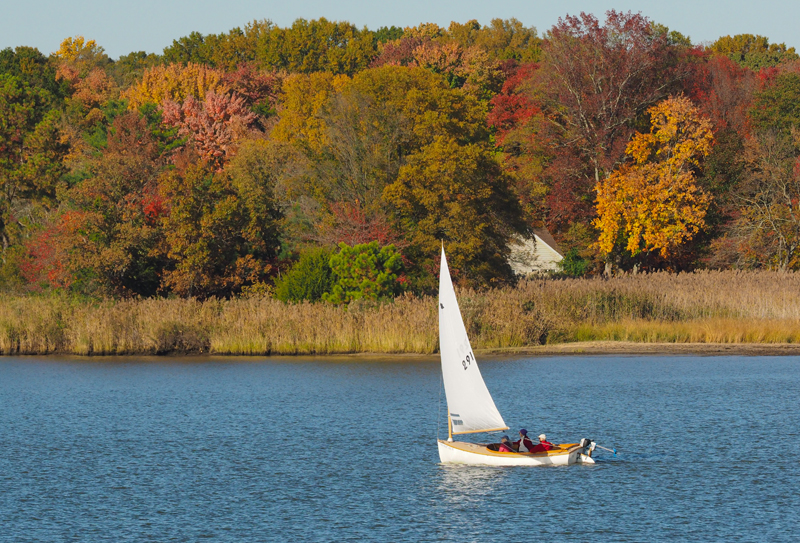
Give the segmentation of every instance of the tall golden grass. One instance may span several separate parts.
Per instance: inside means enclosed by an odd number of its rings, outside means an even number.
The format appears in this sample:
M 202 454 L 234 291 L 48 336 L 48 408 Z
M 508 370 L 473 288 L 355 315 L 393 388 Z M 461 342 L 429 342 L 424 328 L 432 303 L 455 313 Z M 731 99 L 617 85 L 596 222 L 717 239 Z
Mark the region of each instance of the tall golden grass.
M 1 296 L 0 301 L 0 354 L 45 354 L 58 352 L 86 355 L 194 353 L 199 352 L 248 355 L 263 354 L 299 354 L 373 352 L 388 353 L 430 353 L 436 350 L 438 341 L 435 301 L 403 296 L 392 303 L 371 305 L 354 304 L 349 308 L 309 303 L 286 305 L 271 298 L 247 298 L 205 301 L 170 299 L 79 301 L 60 296 L 46 297 Z
M 22 296 L 0 295 L 0 354 L 32 354 L 65 353 L 85 355 L 156 354 L 198 352 L 239 355 L 283 354 L 388 353 L 435 353 L 438 347 L 436 298 L 405 296 L 388 303 L 353 303 L 348 308 L 319 303 L 285 304 L 268 297 L 202 301 L 178 299 L 116 300 L 81 300 L 64 296 Z M 575 341 L 606 340 L 649 342 L 752 343 L 800 343 L 800 274 L 771 272 L 706 271 L 683 274 L 658 273 L 587 279 L 538 279 L 521 282 L 517 287 L 478 292 L 465 289 L 459 293 L 461 309 L 474 348 L 506 348 Z

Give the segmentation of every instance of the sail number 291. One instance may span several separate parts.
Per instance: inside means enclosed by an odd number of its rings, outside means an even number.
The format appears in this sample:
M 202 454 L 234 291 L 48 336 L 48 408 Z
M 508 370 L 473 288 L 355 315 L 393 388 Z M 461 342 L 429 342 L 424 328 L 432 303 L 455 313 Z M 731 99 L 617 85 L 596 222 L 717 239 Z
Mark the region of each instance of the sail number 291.
M 462 364 L 465 370 L 471 365 L 472 360 L 470 355 L 468 354 L 464 360 L 462 360 Z

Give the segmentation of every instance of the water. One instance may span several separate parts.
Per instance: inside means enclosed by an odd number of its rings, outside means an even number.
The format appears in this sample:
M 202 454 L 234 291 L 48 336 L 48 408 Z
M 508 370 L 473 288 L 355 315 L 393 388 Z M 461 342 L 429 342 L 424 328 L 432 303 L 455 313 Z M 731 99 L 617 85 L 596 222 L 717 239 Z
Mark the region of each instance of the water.
M 384 359 L 102 359 L 0 358 L 0 541 L 308 541 L 520 541 L 532 538 L 573 541 L 796 541 L 800 517 L 800 357 L 562 357 L 481 360 L 481 369 L 500 411 L 513 429 L 523 425 L 535 435 L 545 431 L 552 441 L 574 441 L 585 435 L 620 451 L 618 457 L 599 451 L 597 465 L 554 468 L 489 468 L 439 465 L 434 436 L 446 434 L 437 361 L 408 358 Z

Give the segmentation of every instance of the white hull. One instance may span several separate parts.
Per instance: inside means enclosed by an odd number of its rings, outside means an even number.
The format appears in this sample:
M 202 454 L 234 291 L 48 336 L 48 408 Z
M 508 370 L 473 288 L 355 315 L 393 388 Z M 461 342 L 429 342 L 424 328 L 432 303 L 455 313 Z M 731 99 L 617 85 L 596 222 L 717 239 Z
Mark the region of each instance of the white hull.
M 559 445 L 557 449 L 545 452 L 535 453 L 518 453 L 498 452 L 487 449 L 485 444 L 478 444 L 463 442 L 438 440 L 438 447 L 441 463 L 499 466 L 553 466 L 568 465 L 578 463 L 595 463 L 590 454 L 584 454 L 587 450 L 578 444 L 569 444 Z

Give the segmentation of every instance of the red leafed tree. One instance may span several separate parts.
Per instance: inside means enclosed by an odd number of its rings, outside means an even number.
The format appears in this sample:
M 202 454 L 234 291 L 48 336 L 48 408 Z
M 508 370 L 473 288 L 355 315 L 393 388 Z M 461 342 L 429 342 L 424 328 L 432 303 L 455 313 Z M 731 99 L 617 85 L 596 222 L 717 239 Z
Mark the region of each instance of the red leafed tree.
M 592 187 L 623 160 L 625 148 L 634 130 L 634 124 L 648 108 L 669 94 L 688 73 L 687 65 L 679 60 L 687 53 L 686 47 L 671 44 L 665 31 L 655 26 L 645 17 L 639 14 L 607 11 L 605 25 L 592 15 L 567 16 L 552 28 L 543 46 L 542 68 L 536 72 L 533 96 L 541 106 L 546 120 L 538 132 L 552 154 L 542 174 L 550 188 L 548 197 L 551 214 L 548 220 L 556 226 L 585 219 L 592 214 Z
M 20 272 L 23 278 L 28 283 L 28 288 L 34 291 L 40 291 L 43 287 L 56 288 L 68 288 L 72 280 L 66 266 L 67 256 L 60 239 L 61 231 L 53 225 L 37 233 L 24 243 L 24 252 L 19 265 Z
M 235 154 L 236 143 L 253 125 L 257 117 L 247 106 L 243 97 L 236 95 L 218 94 L 210 90 L 203 101 L 199 101 L 189 95 L 182 105 L 168 99 L 162 103 L 163 120 L 165 124 L 178 128 L 178 134 L 187 138 L 195 147 L 200 156 L 219 170 Z
M 759 86 L 758 74 L 735 63 L 726 56 L 705 51 L 691 63 L 692 71 L 691 79 L 685 85 L 688 95 L 701 111 L 711 122 L 714 135 L 714 142 L 710 154 L 704 158 L 702 172 L 697 181 L 712 198 L 706 217 L 705 234 L 697 237 L 694 243 L 699 246 L 707 242 L 708 237 L 717 237 L 736 218 L 738 206 L 734 198 L 735 188 L 742 182 L 745 169 L 745 141 L 750 131 L 749 111 L 752 105 L 754 94 Z M 712 261 L 719 256 L 712 256 Z
M 576 150 L 590 162 L 595 180 L 598 181 L 602 173 L 610 171 L 623 157 L 625 147 L 633 130 L 631 123 L 650 106 L 665 96 L 680 75 L 674 68 L 674 48 L 669 43 L 666 33 L 659 33 L 645 16 L 640 14 L 624 13 L 610 10 L 603 26 L 594 15 L 566 16 L 550 32 L 543 51 L 546 69 L 542 71 L 551 94 L 566 111 L 562 119 L 565 132 L 575 139 Z
M 490 102 L 490 110 L 487 117 L 487 122 L 495 131 L 496 145 L 502 149 L 505 169 L 512 174 L 515 190 L 529 222 L 540 222 L 544 213 L 542 206 L 544 195 L 541 184 L 537 178 L 541 176 L 542 165 L 540 153 L 534 152 L 534 148 L 542 146 L 543 141 L 541 131 L 537 131 L 538 120 L 542 119 L 542 111 L 529 90 L 530 84 L 539 65 L 535 63 L 518 64 L 512 60 L 502 66 L 507 77 L 501 91 Z
M 243 63 L 238 66 L 236 70 L 224 74 L 222 80 L 224 84 L 234 92 L 243 98 L 250 109 L 262 115 L 273 114 L 278 102 L 278 98 L 284 78 L 279 74 L 272 72 L 266 72 L 257 70 L 252 63 Z
M 368 212 L 356 202 L 355 204 L 346 202 L 333 202 L 329 204 L 330 215 L 317 228 L 317 241 L 330 245 L 338 245 L 341 241 L 351 246 L 377 241 L 381 246 L 393 244 L 400 249 L 407 245 L 402 236 L 392 227 L 390 219 L 381 211 Z
M 533 116 L 541 113 L 541 110 L 530 95 L 525 90 L 524 84 L 529 81 L 539 66 L 535 63 L 528 63 L 517 65 L 515 61 L 508 61 L 513 66 L 503 67 L 507 77 L 500 92 L 490 102 L 490 110 L 487 116 L 488 125 L 496 130 L 496 140 L 498 145 L 503 146 L 510 132 L 524 123 Z
M 430 36 L 421 36 L 403 37 L 397 40 L 385 43 L 380 53 L 372 62 L 370 66 L 372 68 L 388 65 L 404 66 L 408 65 L 414 61 L 414 51 L 422 45 L 431 41 Z
M 752 104 L 753 94 L 757 89 L 759 83 L 757 74 L 751 70 L 738 65 L 725 56 L 713 55 L 705 62 L 694 63 L 692 78 L 688 86 L 688 93 L 693 102 L 697 103 L 700 109 L 712 122 L 715 132 L 727 129 L 733 130 L 743 136 L 747 134 L 748 111 Z

